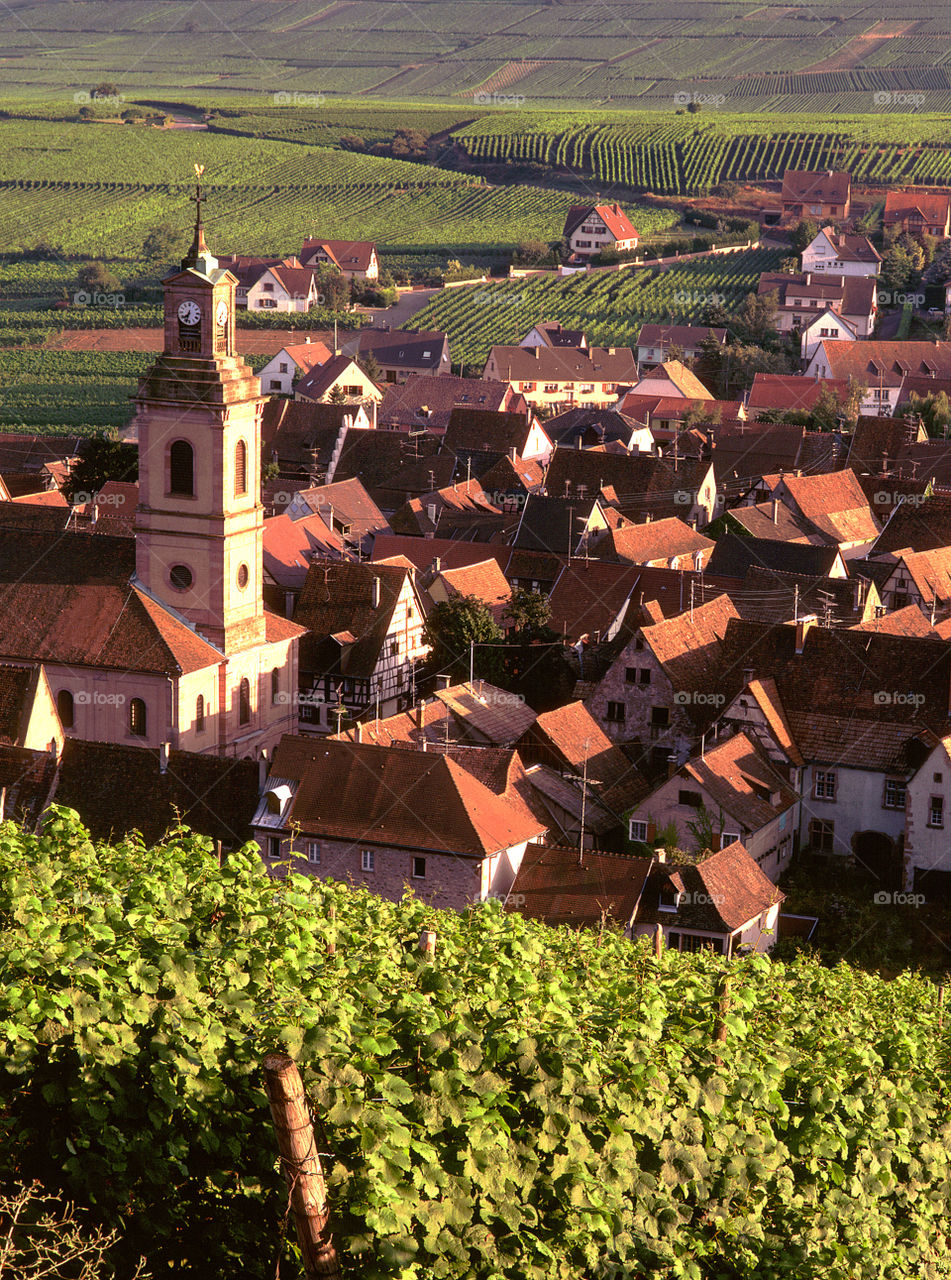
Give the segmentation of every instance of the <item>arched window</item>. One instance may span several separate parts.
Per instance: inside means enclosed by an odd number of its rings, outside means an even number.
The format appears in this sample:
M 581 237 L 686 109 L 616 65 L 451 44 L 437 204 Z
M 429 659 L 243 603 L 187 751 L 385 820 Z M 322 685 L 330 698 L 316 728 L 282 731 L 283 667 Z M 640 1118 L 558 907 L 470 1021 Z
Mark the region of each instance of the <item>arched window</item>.
M 247 493 L 247 446 L 245 440 L 239 440 L 235 448 L 234 462 L 235 474 L 235 497 L 242 496 Z
M 196 701 L 195 723 L 196 731 L 201 732 L 205 726 L 205 704 L 203 695 L 199 694 Z
M 131 698 L 129 706 L 129 730 L 133 735 L 145 737 L 147 733 L 147 724 L 146 703 L 140 698 Z
M 249 724 L 251 716 L 250 687 L 248 678 L 243 678 L 240 683 L 239 688 L 239 724 Z
M 73 694 L 68 690 L 61 690 L 57 695 L 56 704 L 59 717 L 64 729 L 70 729 L 74 727 L 74 701 Z
M 171 444 L 169 452 L 169 493 L 174 494 L 193 496 L 194 492 L 194 455 L 192 447 L 186 440 L 176 440 Z
M 271 688 L 272 702 L 275 703 L 278 701 L 280 692 L 280 672 L 278 668 L 273 668 L 271 675 Z

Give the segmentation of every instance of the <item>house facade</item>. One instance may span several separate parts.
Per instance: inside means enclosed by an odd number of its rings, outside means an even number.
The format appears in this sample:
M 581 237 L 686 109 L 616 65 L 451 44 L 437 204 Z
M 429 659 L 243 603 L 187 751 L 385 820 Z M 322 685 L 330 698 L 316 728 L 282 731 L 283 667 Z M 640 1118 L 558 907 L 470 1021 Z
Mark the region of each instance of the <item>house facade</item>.
M 801 255 L 801 268 L 803 273 L 818 273 L 829 272 L 844 276 L 879 276 L 881 268 L 882 257 L 866 237 L 838 232 L 830 225 L 820 230 Z
M 266 269 L 258 279 L 247 291 L 247 306 L 249 311 L 262 310 L 288 313 L 295 312 L 306 312 L 322 302 L 313 271 L 307 268 L 278 265 Z
M 376 280 L 379 276 L 379 262 L 375 242 L 335 240 L 323 240 L 311 238 L 304 241 L 299 260 L 307 267 L 334 266 L 349 280 Z
M 554 407 L 607 407 L 615 403 L 619 395 L 637 380 L 636 360 L 630 348 L 552 348 L 539 345 L 528 348 L 516 346 L 492 346 L 483 373 L 483 378 L 509 383 L 514 390 L 521 393 L 531 407 L 548 411 Z
M 851 211 L 851 178 L 849 172 L 829 170 L 809 171 L 786 170 L 782 184 L 782 205 L 784 217 L 803 219 L 847 219 Z
M 568 211 L 563 234 L 571 257 L 590 258 L 605 249 L 624 251 L 636 249 L 639 239 L 639 234 L 620 205 L 597 204 L 585 206 L 574 206 Z
M 882 225 L 886 230 L 897 229 L 917 239 L 925 235 L 943 240 L 949 238 L 949 224 L 951 220 L 951 198 L 945 192 L 887 191 Z
M 258 374 L 263 392 L 272 395 L 293 395 L 294 387 L 297 380 L 331 359 L 332 351 L 322 342 L 311 342 L 308 337 L 304 342 L 285 347 L 263 366 Z

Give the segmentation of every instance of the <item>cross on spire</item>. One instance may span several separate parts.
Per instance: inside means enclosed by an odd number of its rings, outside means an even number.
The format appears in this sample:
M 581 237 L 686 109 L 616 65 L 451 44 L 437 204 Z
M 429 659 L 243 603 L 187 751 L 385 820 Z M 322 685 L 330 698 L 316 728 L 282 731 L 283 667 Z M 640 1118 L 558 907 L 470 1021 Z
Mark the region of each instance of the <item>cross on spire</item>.
M 201 181 L 205 166 L 201 164 L 195 163 L 194 168 L 196 176 L 196 193 L 191 199 L 196 203 L 196 230 L 202 227 L 201 205 L 204 198 L 202 194 Z
M 194 169 L 196 177 L 195 195 L 189 198 L 196 204 L 196 218 L 193 240 L 187 256 L 182 261 L 182 269 L 195 269 L 206 275 L 217 268 L 217 261 L 211 253 L 205 240 L 202 217 L 202 204 L 204 200 L 201 181 L 205 166 L 195 162 Z

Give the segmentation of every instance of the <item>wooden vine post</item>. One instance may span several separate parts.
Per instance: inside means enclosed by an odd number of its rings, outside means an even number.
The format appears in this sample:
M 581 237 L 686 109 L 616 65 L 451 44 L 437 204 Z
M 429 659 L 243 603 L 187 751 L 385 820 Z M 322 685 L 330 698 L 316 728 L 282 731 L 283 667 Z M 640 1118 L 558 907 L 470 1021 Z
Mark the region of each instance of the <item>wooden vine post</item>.
M 337 1254 L 328 1226 L 329 1210 L 326 1188 L 305 1093 L 296 1063 L 285 1053 L 271 1053 L 264 1060 L 265 1082 L 283 1170 L 290 1190 L 290 1205 L 294 1218 L 305 1274 L 309 1278 L 328 1277 L 340 1280 L 342 1274 Z
M 729 975 L 723 975 L 719 984 L 719 993 L 718 1014 L 714 1030 L 714 1043 L 719 1044 L 725 1044 L 727 1039 L 727 1030 L 726 1019 L 730 1011 L 731 1003 L 729 988 Z M 716 1064 L 721 1066 L 722 1060 L 718 1054 L 713 1058 Z

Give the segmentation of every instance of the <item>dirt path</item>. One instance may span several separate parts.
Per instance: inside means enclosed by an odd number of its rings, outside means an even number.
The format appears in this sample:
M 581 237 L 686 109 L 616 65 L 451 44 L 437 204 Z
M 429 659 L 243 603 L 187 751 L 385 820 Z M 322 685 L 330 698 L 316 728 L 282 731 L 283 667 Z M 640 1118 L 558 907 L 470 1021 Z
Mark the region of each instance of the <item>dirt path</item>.
M 835 53 L 803 69 L 799 74 L 808 74 L 851 69 L 860 63 L 870 54 L 893 38 L 910 34 L 920 25 L 922 20 L 914 20 L 905 23 L 883 20 L 874 25 L 869 31 L 853 37 Z

